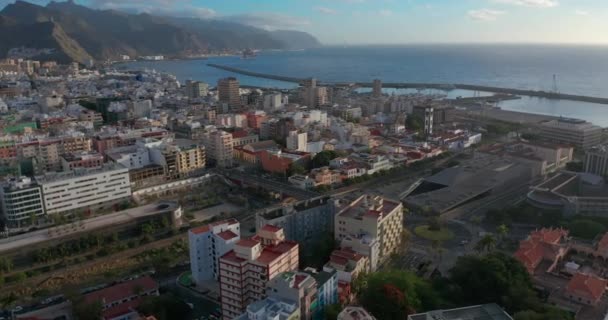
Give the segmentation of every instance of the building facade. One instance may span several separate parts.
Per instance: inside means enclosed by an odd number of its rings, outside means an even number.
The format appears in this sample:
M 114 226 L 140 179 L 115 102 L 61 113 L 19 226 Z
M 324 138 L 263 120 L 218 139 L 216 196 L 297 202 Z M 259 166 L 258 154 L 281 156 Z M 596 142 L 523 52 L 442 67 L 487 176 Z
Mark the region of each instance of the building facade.
M 267 296 L 295 301 L 298 303 L 300 310 L 300 316 L 302 320 L 312 320 L 314 315 L 317 311 L 318 305 L 317 284 L 315 279 L 307 273 L 301 272 L 285 272 L 280 274 L 270 281 L 267 286 Z
M 234 219 L 217 222 L 189 230 L 189 248 L 192 278 L 194 282 L 198 285 L 208 281 L 218 280 L 219 261 L 220 257 L 232 250 L 236 242 L 240 241 L 240 223 Z
M 233 150 L 234 144 L 232 134 L 220 130 L 211 132 L 204 138 L 204 142 L 207 152 L 208 158 L 214 160 L 217 166 L 222 167 L 228 167 L 232 166 L 233 162 Z
M 602 133 L 602 128 L 582 120 L 566 118 L 560 118 L 560 119 L 542 123 L 540 127 L 541 131 L 540 136 L 544 139 L 556 142 L 570 144 L 578 148 L 587 149 L 600 144 Z
M 220 258 L 219 279 L 221 304 L 223 319 L 228 320 L 233 319 L 246 311 L 246 307 L 252 303 L 265 298 L 267 283 L 281 273 L 297 270 L 299 262 L 299 251 L 297 242 L 285 240 L 283 229 L 272 226 L 265 226 L 259 230 L 255 237 L 248 239 L 241 239 L 235 244 L 234 249 Z
M 346 205 L 337 213 L 334 226 L 334 232 L 336 240 L 341 242 L 341 248 L 350 248 L 355 251 L 366 256 L 370 259 L 370 271 L 374 271 L 379 265 L 388 259 L 391 254 L 398 252 L 401 246 L 403 230 L 403 206 L 401 202 L 392 201 L 379 196 L 363 195 L 354 201 Z
M 585 154 L 584 171 L 588 173 L 591 173 L 599 176 L 606 177 L 608 176 L 608 145 L 598 145 L 586 150 Z
M 45 215 L 43 204 L 42 193 L 41 188 L 29 178 L 25 177 L 20 177 L 5 182 L 0 189 L 0 199 L 3 218 L 9 228 L 20 228 L 31 224 L 32 217 L 34 220 Z
M 87 208 L 97 207 L 110 202 L 116 202 L 128 199 L 131 195 L 131 189 L 128 169 L 114 164 L 108 164 L 99 168 L 79 168 L 69 172 L 54 173 L 36 177 L 36 180 L 42 189 L 43 199 L 44 206 L 47 214 L 52 214 Z
M 218 97 L 220 102 L 228 104 L 231 108 L 235 108 L 241 105 L 239 81 L 233 77 L 221 79 L 218 82 Z

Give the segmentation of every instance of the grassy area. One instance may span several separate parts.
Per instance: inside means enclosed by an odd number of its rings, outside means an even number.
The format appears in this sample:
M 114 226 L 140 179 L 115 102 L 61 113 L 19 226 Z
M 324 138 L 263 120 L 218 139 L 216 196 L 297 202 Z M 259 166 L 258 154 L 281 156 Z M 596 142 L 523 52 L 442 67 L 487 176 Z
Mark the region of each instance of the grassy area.
M 453 232 L 446 228 L 443 228 L 438 231 L 430 230 L 428 225 L 425 225 L 416 227 L 414 231 L 416 235 L 425 239 L 435 241 L 444 241 L 452 239 L 454 236 Z

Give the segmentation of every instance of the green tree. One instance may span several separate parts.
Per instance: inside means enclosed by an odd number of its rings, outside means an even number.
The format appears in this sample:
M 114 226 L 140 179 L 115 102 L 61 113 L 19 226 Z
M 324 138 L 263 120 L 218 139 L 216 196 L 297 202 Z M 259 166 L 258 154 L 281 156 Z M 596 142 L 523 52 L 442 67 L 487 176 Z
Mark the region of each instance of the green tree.
M 423 129 L 424 121 L 419 117 L 417 116 L 411 115 L 406 118 L 406 129 L 418 132 L 419 131 Z
M 318 168 L 326 166 L 329 166 L 330 161 L 338 157 L 339 155 L 336 151 L 330 150 L 327 150 L 320 152 L 315 155 L 312 160 L 312 167 L 314 168 Z
M 5 272 L 9 272 L 11 271 L 13 267 L 13 263 L 11 259 L 8 257 L 0 257 L 0 273 Z
M 511 314 L 524 310 L 536 310 L 541 306 L 539 298 L 535 294 L 530 277 L 526 269 L 515 259 L 502 253 L 495 252 L 484 256 L 471 255 L 458 258 L 456 264 L 450 271 L 448 280 L 450 291 L 448 296 L 455 305 L 468 305 L 490 303 L 497 303 L 505 308 Z
M 602 234 L 606 232 L 606 228 L 601 224 L 597 222 L 591 220 L 583 219 L 574 220 L 568 224 L 568 228 L 570 231 L 570 235 L 575 237 L 593 240 L 597 235 Z
M 509 228 L 504 224 L 502 224 L 497 228 L 497 232 L 499 236 L 500 241 L 502 241 L 505 239 L 509 232 Z
M 305 174 L 307 171 L 303 166 L 297 163 L 292 163 L 289 168 L 288 173 L 290 176 L 293 175 L 298 175 Z
M 81 298 L 79 298 L 75 301 L 73 301 L 73 311 L 76 319 L 81 320 L 96 320 L 101 319 L 102 315 L 103 307 L 101 301 L 97 301 L 88 303 Z
M 31 212 L 29 216 L 30 224 L 33 226 L 37 225 L 38 221 L 38 217 L 35 213 Z
M 440 231 L 441 229 L 441 222 L 439 218 L 440 217 L 434 216 L 429 219 L 429 225 L 428 229 L 431 231 Z
M 482 239 L 481 238 L 475 246 L 475 250 L 479 252 L 479 253 L 488 252 L 492 251 L 496 246 L 496 240 L 493 235 L 485 235 Z
M 341 305 L 339 304 L 333 304 L 325 307 L 324 313 L 325 317 L 326 320 L 337 320 L 339 314 L 342 310 L 343 309 Z
M 413 313 L 417 310 L 425 310 L 436 309 L 440 304 L 440 297 L 432 288 L 430 284 L 424 280 L 409 272 L 401 270 L 397 271 L 379 272 L 359 277 L 366 277 L 361 282 L 361 286 L 358 290 L 359 296 L 359 302 L 377 318 L 389 320 L 396 319 L 402 320 L 409 314 Z

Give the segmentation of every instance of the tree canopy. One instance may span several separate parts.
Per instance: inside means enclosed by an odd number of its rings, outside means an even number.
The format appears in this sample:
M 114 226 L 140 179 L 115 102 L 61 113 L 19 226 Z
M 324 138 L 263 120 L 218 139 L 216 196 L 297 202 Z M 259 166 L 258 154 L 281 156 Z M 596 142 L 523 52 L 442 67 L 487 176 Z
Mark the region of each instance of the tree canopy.
M 327 166 L 329 165 L 330 161 L 338 157 L 339 157 L 339 155 L 336 151 L 330 150 L 326 150 L 318 153 L 313 157 L 312 162 L 312 167 L 314 168 L 318 168 L 322 167 Z

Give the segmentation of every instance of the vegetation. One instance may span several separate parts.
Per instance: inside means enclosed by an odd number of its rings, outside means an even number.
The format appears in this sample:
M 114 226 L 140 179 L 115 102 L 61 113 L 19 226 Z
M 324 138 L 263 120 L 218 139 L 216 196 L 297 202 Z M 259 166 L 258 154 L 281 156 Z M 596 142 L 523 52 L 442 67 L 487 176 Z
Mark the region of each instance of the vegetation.
M 407 271 L 397 270 L 382 272 L 359 276 L 353 283 L 353 288 L 363 306 L 379 319 L 404 319 L 410 313 L 489 303 L 496 303 L 503 307 L 518 320 L 572 320 L 571 315 L 544 304 L 534 290 L 529 274 L 519 262 L 511 257 L 501 253 L 491 253 L 484 255 L 473 255 L 460 257 L 447 277 L 427 281 Z
M 417 226 L 414 231 L 416 235 L 423 238 L 428 240 L 439 241 L 444 241 L 452 239 L 454 236 L 453 232 L 446 228 L 443 228 L 437 231 L 431 230 L 431 227 L 429 225 Z
M 341 305 L 339 304 L 333 304 L 327 306 L 324 311 L 325 319 L 328 320 L 337 320 L 339 314 L 342 310 L 343 309 Z
M 191 312 L 190 307 L 183 301 L 171 294 L 164 294 L 160 296 L 149 296 L 144 298 L 138 309 L 138 311 L 147 316 L 151 315 L 155 316 L 157 320 L 183 319 L 188 319 Z
M 314 158 L 312 160 L 312 168 L 318 168 L 326 166 L 329 166 L 330 161 L 338 157 L 339 157 L 339 153 L 335 151 L 331 150 L 326 150 L 316 154 Z
M 300 262 L 302 269 L 306 267 L 313 267 L 318 269 L 322 268 L 324 264 L 328 261 L 331 254 L 337 247 L 336 239 L 335 241 L 333 234 L 330 233 L 312 242 L 313 243 L 305 248 L 300 247 Z
M 423 119 L 419 117 L 412 115 L 411 115 L 406 118 L 406 129 L 418 132 L 419 131 L 423 129 L 424 123 Z
M 100 301 L 89 303 L 85 302 L 83 298 L 81 297 L 73 300 L 73 311 L 76 319 L 83 320 L 97 320 L 102 317 L 102 313 L 103 307 Z
M 600 217 L 582 217 L 578 216 L 570 217 L 564 217 L 561 212 L 557 211 L 540 210 L 525 204 L 524 205 L 510 208 L 489 210 L 486 215 L 485 221 L 496 226 L 500 234 L 500 227 L 507 228 L 514 223 L 530 224 L 539 225 L 543 227 L 562 227 L 570 230 L 570 235 L 579 238 L 590 240 L 594 239 L 599 235 L 603 234 L 608 231 L 608 219 Z
M 292 163 L 290 167 L 289 166 L 288 174 L 289 176 L 296 175 L 301 175 L 306 173 L 308 171 L 303 166 L 297 163 Z

